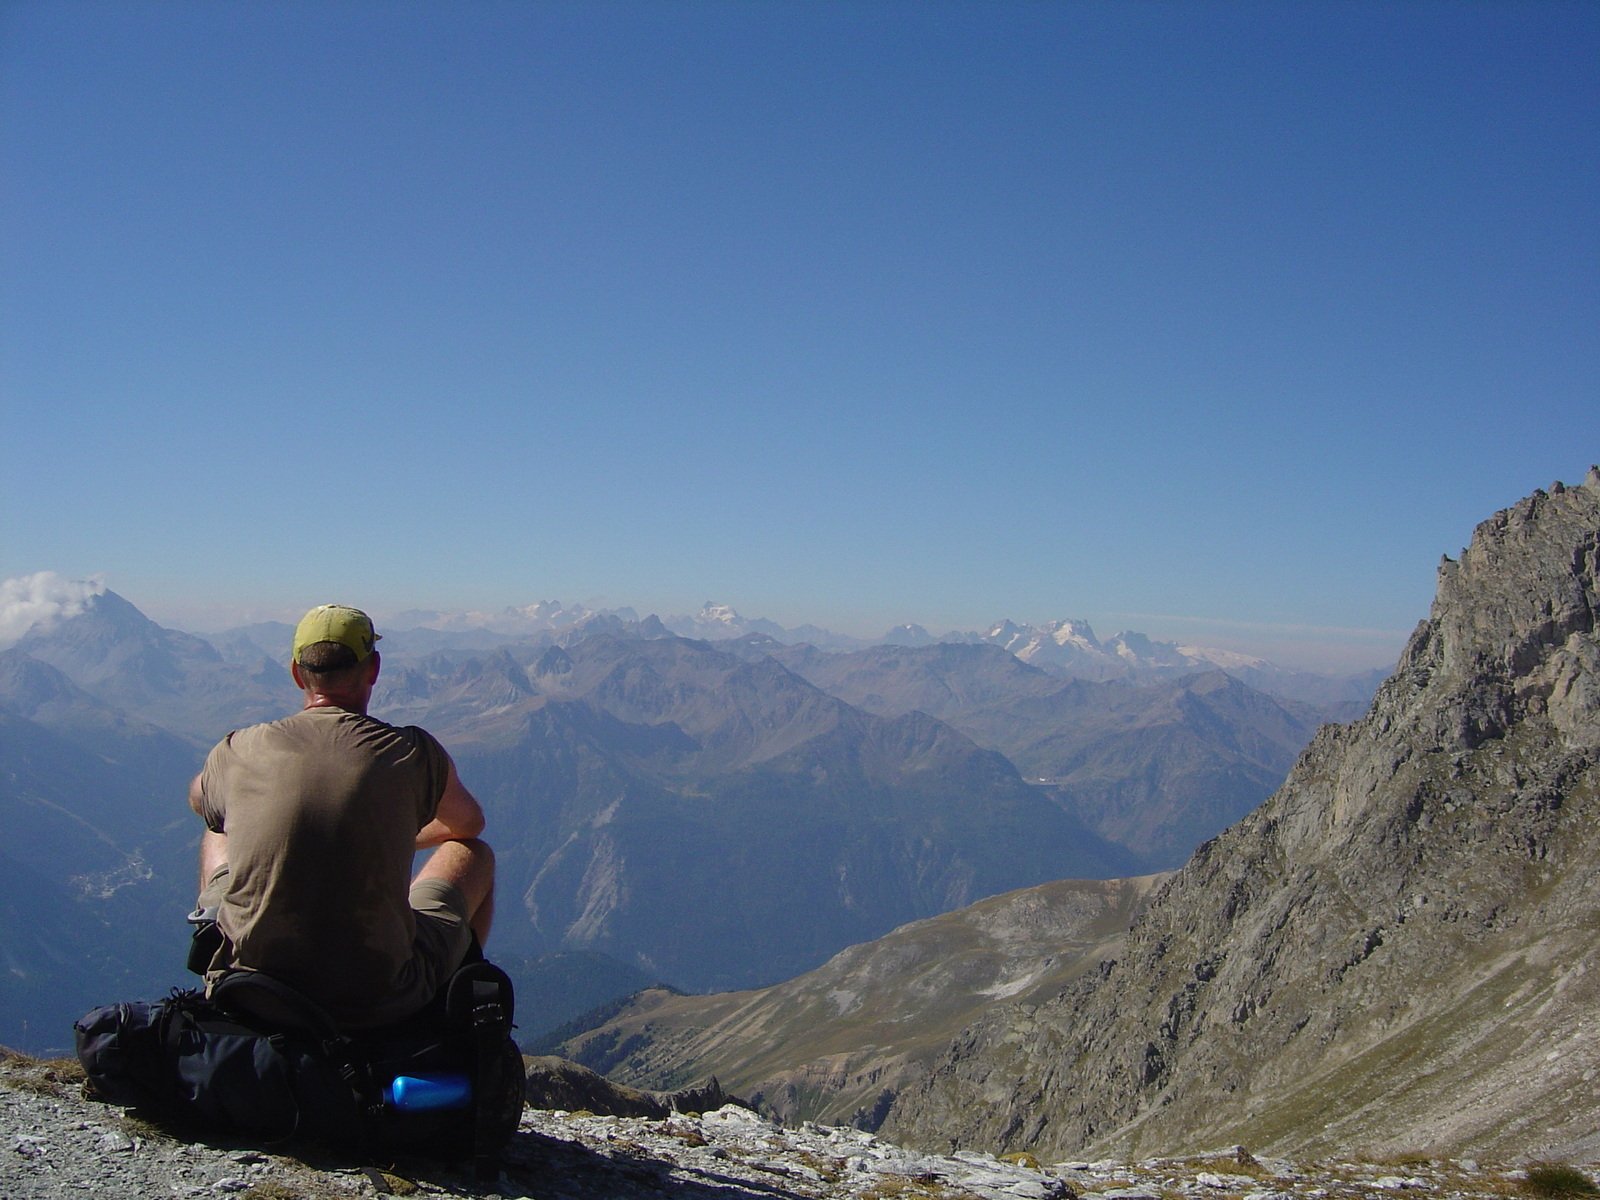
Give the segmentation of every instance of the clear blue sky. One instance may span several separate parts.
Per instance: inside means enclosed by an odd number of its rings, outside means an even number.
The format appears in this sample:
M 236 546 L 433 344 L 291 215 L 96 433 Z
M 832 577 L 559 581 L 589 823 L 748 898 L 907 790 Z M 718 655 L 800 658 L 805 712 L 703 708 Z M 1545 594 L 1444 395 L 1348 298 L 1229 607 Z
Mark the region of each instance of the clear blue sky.
M 0 2 L 0 372 L 6 434 L 0 456 L 0 574 L 98 575 L 153 616 L 198 627 L 340 599 L 376 610 L 589 601 L 673 614 L 713 597 L 751 615 L 869 634 L 911 620 L 935 630 L 1066 616 L 1309 662 L 1387 663 L 1432 599 L 1435 565 L 1493 511 L 1600 461 L 1600 5 L 1592 3 L 268 3 Z

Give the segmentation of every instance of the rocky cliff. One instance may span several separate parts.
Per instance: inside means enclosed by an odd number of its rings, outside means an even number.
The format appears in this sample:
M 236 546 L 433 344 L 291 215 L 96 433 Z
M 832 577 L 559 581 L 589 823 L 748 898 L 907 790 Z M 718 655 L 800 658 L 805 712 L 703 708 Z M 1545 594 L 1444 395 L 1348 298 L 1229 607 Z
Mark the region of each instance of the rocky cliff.
M 1600 1142 L 1593 1081 L 1600 1072 L 1600 972 L 1592 963 L 1600 900 L 1600 470 L 1578 487 L 1541 491 L 1480 525 L 1460 560 L 1441 563 L 1436 601 L 1363 721 L 1321 731 L 1267 804 L 1201 849 L 1153 898 L 1116 961 L 1043 1003 L 996 1010 L 958 1036 L 928 1076 L 900 1093 L 882 1129 L 887 1136 L 928 1146 L 1064 1153 L 1168 1153 L 1240 1142 L 1281 1153 L 1441 1151 L 1585 1156 Z

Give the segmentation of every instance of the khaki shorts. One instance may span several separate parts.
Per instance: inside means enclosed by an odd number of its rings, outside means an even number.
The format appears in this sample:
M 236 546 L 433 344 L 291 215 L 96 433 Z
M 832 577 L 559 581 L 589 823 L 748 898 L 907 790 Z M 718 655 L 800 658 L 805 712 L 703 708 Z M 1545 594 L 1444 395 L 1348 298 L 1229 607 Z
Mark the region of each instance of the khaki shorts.
M 464 894 L 452 884 L 438 879 L 423 879 L 412 883 L 408 898 L 416 917 L 416 931 L 413 946 L 414 962 L 423 995 L 430 997 L 441 989 L 465 957 L 471 943 L 470 911 Z

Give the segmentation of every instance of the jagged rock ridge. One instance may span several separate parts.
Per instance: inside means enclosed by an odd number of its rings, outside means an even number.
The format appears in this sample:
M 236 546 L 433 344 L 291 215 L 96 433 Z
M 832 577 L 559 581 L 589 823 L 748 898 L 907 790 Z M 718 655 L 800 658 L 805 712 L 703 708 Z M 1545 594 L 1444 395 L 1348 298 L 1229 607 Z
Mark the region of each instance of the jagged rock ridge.
M 1442 562 L 1436 601 L 1363 721 L 1322 730 L 1268 803 L 1201 850 L 1156 896 L 1129 935 L 1121 960 L 1044 1004 L 997 1010 L 959 1036 L 929 1076 L 897 1097 L 882 1132 L 908 1142 L 1041 1152 L 1170 1152 L 1240 1142 L 1282 1153 L 1416 1150 L 1585 1156 L 1595 1149 L 1598 1110 L 1589 1081 L 1600 1071 L 1600 973 L 1589 969 L 1600 904 L 1600 736 L 1600 471 L 1591 470 L 1583 486 L 1539 492 L 1481 524 L 1459 562 Z

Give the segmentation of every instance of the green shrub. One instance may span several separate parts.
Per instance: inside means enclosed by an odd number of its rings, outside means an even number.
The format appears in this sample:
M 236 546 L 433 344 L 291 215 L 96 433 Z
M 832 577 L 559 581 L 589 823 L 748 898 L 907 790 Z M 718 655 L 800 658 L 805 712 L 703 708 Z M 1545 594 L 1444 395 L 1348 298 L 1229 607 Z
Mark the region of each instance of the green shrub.
M 1556 1163 L 1541 1163 L 1527 1168 L 1523 1191 L 1535 1196 L 1556 1198 L 1565 1197 L 1583 1197 L 1600 1195 L 1600 1188 L 1582 1171 L 1569 1165 Z

